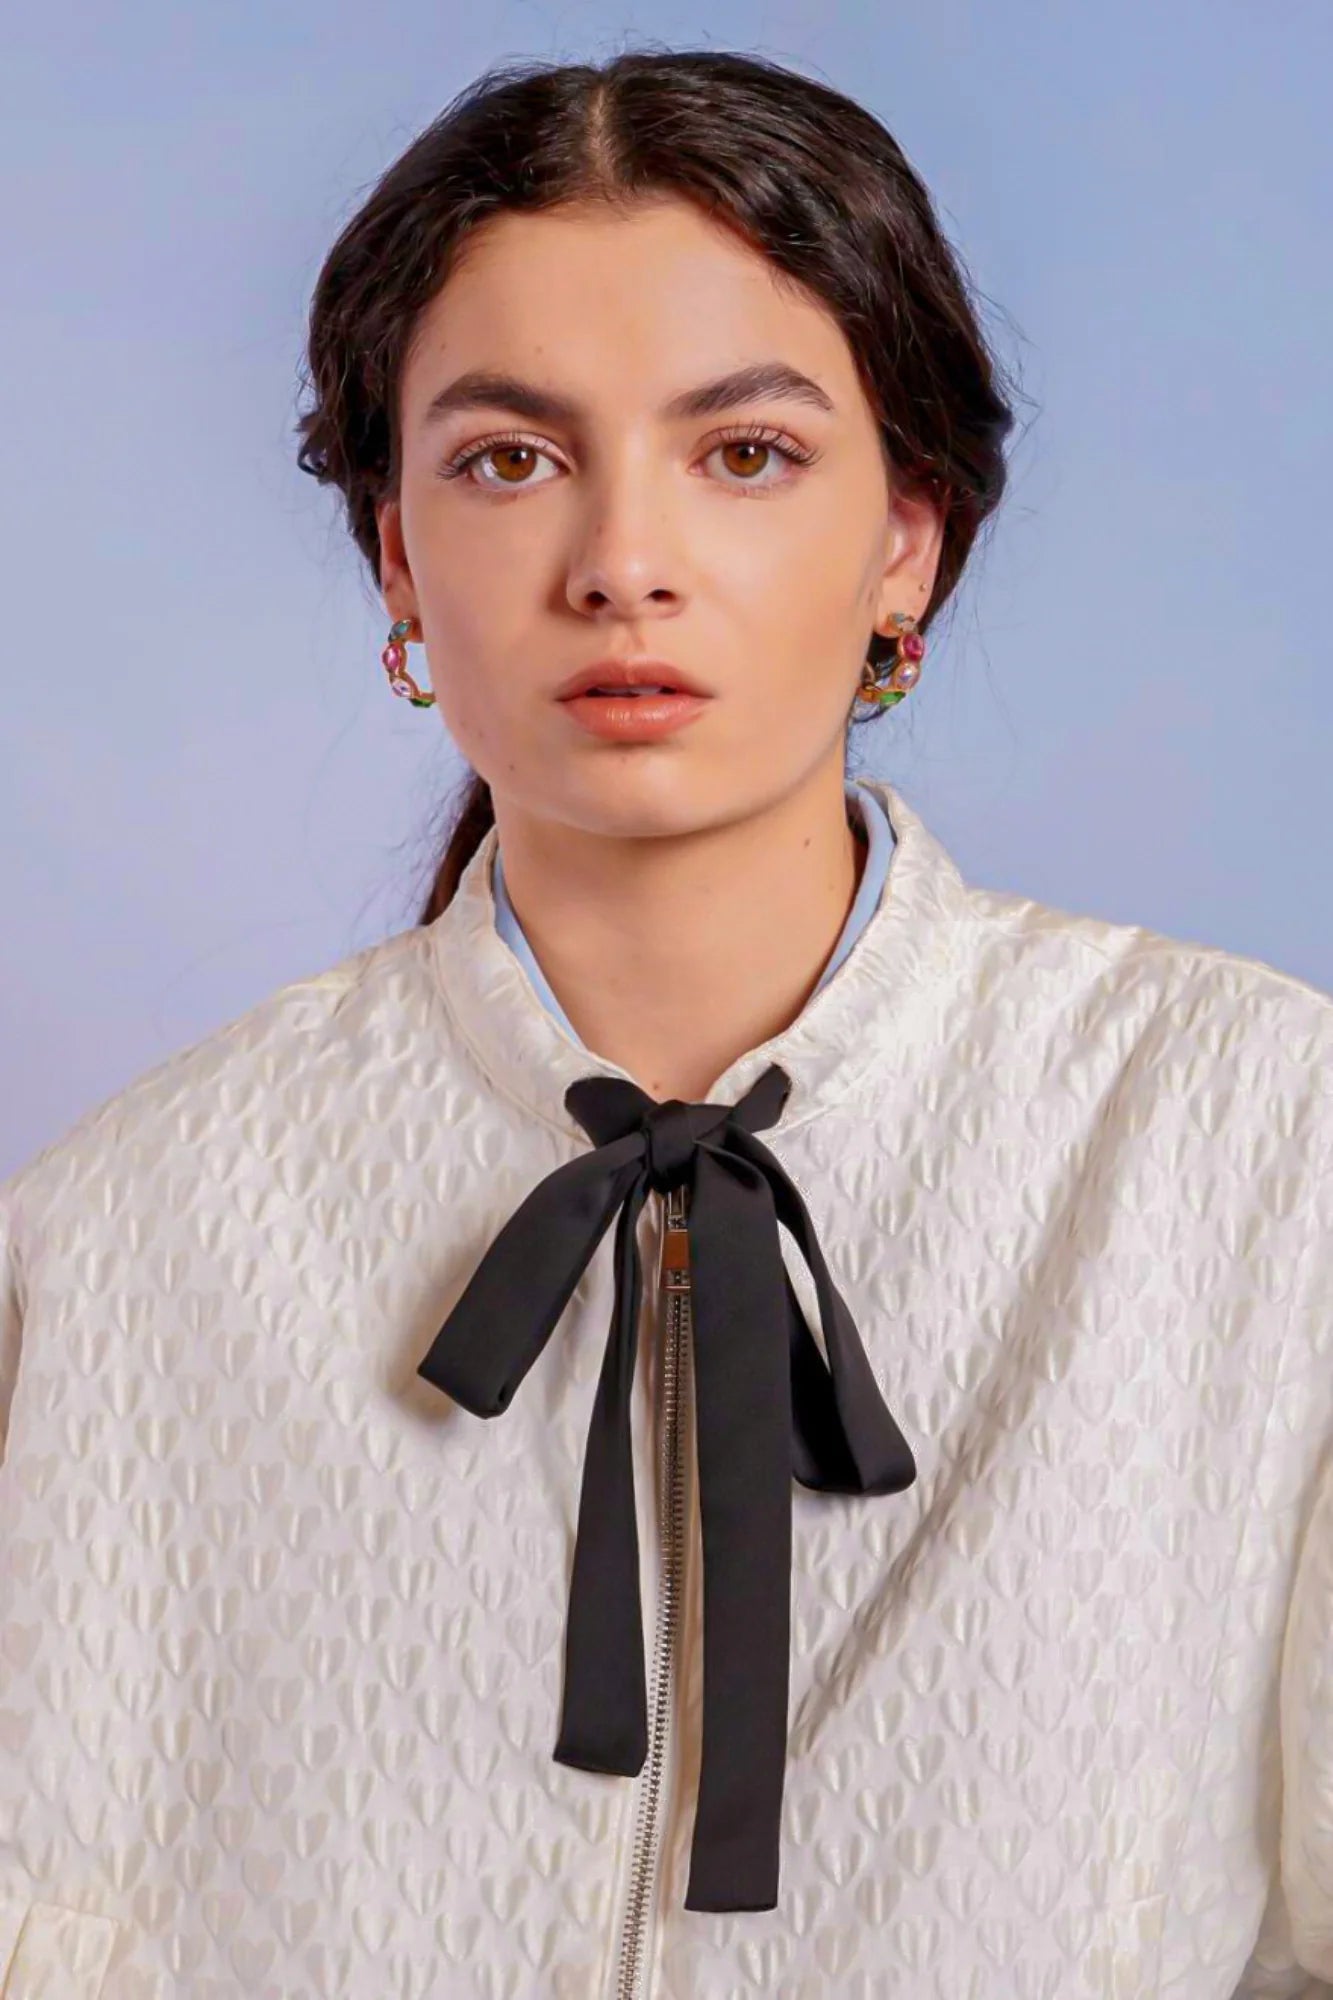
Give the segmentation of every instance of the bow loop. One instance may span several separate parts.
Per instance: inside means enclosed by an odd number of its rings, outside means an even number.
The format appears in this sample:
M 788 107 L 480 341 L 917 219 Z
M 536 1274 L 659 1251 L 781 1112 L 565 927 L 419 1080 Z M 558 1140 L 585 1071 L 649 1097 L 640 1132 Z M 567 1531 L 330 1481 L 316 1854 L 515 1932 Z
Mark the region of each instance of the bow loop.
M 706 1911 L 766 1910 L 776 1906 L 790 1660 L 791 1478 L 822 1492 L 878 1496 L 901 1491 L 915 1479 L 914 1457 L 883 1400 L 850 1313 L 834 1284 L 800 1193 L 755 1133 L 776 1124 L 792 1086 L 786 1072 L 772 1063 L 735 1105 L 654 1100 L 628 1078 L 590 1075 L 569 1086 L 565 1105 L 594 1142 L 593 1150 L 557 1169 L 532 1190 L 499 1232 L 417 1370 L 479 1416 L 501 1413 L 548 1339 L 613 1215 L 617 1215 L 614 1309 L 587 1438 L 566 1623 L 564 1689 L 555 1760 L 587 1770 L 634 1775 L 648 1755 L 647 1708 L 630 1415 L 642 1290 L 635 1226 L 648 1193 L 689 1187 L 690 1331 L 694 1364 L 704 1600 L 703 1734 L 697 1809 L 685 1908 Z M 812 1336 L 782 1260 L 779 1224 L 795 1238 L 814 1280 L 827 1361 Z

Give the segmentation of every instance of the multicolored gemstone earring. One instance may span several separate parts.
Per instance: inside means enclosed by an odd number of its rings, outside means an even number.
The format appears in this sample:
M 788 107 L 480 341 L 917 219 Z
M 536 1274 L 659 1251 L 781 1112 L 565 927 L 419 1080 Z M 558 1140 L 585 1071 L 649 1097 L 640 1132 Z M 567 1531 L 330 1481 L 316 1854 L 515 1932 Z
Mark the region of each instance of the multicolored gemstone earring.
M 395 622 L 390 629 L 386 645 L 380 656 L 394 694 L 409 699 L 415 707 L 425 708 L 434 705 L 437 697 L 432 693 L 423 693 L 406 667 L 406 645 L 416 620 L 407 618 Z
M 868 659 L 864 664 L 858 690 L 859 698 L 883 708 L 894 706 L 919 682 L 926 641 L 918 629 L 916 619 L 907 612 L 893 612 L 889 618 L 898 631 L 895 655 L 877 670 Z

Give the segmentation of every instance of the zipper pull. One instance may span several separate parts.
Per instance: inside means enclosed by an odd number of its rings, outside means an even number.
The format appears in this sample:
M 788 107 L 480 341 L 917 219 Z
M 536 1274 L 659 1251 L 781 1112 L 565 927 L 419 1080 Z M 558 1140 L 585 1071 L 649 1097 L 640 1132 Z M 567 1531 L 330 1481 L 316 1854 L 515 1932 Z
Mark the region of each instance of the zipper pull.
M 662 1247 L 661 1282 L 666 1292 L 688 1292 L 690 1284 L 687 1215 L 688 1204 L 686 1190 L 682 1187 L 669 1191 L 665 1199 L 664 1228 Z

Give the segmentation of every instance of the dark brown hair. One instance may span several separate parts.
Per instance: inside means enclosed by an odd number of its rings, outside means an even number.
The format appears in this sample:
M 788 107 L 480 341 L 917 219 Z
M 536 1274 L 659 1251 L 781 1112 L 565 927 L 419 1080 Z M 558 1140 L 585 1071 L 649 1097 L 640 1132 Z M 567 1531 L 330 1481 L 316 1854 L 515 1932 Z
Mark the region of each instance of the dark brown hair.
M 315 283 L 310 312 L 306 380 L 313 399 L 298 424 L 300 469 L 341 489 L 352 536 L 380 587 L 377 504 L 396 495 L 401 469 L 398 403 L 401 370 L 420 316 L 440 290 L 466 237 L 494 214 L 590 200 L 622 205 L 674 194 L 736 228 L 767 258 L 825 304 L 847 337 L 894 478 L 930 492 L 946 516 L 936 587 L 919 621 L 923 631 L 953 592 L 980 528 L 999 504 L 1007 480 L 1003 446 L 1014 419 L 1000 367 L 983 338 L 965 275 L 935 216 L 929 193 L 892 136 L 872 113 L 826 85 L 758 56 L 724 51 L 643 49 L 619 53 L 601 65 L 524 62 L 494 66 L 462 91 L 387 170 L 331 248 Z M 494 816 L 488 784 L 471 772 L 417 922 L 430 923 L 446 906 Z M 877 666 L 894 653 L 895 641 L 871 633 L 866 656 Z

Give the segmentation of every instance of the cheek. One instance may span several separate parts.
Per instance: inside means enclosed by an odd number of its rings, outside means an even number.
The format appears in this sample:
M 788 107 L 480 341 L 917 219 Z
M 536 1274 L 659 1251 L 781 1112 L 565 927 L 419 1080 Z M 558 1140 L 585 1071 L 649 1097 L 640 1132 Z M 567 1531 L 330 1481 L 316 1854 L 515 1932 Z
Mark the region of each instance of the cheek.
M 730 538 L 721 561 L 725 572 L 740 580 L 748 594 L 773 607 L 776 616 L 823 622 L 858 613 L 866 597 L 870 552 L 866 510 L 844 503 L 826 489 L 817 504 L 799 499 L 794 505 L 782 500 L 737 502 L 734 512 L 739 515 L 758 517 L 757 528 Z
M 540 733 L 547 705 L 546 684 L 559 677 L 525 630 L 509 639 L 493 630 L 466 638 L 445 618 L 432 634 L 432 648 L 439 658 L 434 680 L 438 714 L 457 751 L 475 768 L 487 774 L 534 768 L 550 758 L 550 741 Z
M 442 522 L 441 531 L 431 539 L 426 555 L 413 560 L 413 574 L 418 592 L 430 608 L 432 629 L 449 648 L 449 657 L 469 658 L 503 644 L 507 628 L 520 622 L 528 594 L 520 555 L 509 552 L 505 538 L 458 535 Z
M 782 674 L 808 680 L 813 663 L 824 661 L 823 677 L 836 688 L 859 668 L 875 617 L 875 598 L 872 577 L 860 550 L 845 537 L 817 537 L 802 546 L 789 563 L 775 567 L 763 606 L 762 623 L 773 664 L 781 663 Z

